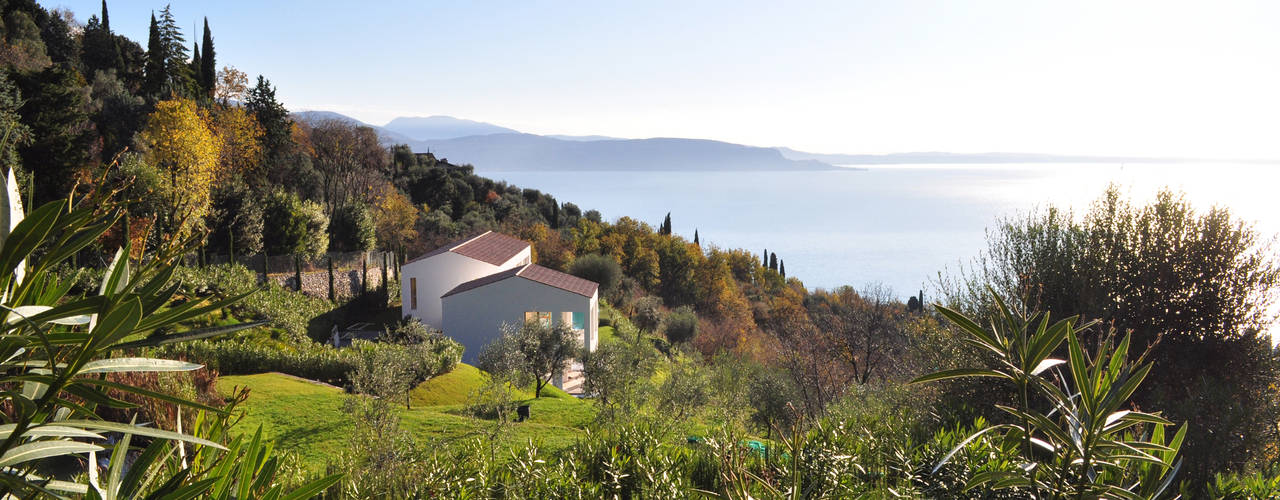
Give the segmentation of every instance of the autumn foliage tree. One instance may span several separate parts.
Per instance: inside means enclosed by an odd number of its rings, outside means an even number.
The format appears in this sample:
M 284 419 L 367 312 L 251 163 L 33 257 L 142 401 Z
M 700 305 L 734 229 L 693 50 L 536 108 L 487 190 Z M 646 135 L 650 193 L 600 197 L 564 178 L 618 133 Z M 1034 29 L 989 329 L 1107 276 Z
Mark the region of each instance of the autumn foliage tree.
M 418 210 L 404 194 L 388 185 L 382 195 L 377 197 L 372 209 L 374 220 L 376 238 L 380 249 L 401 252 L 416 238 L 415 224 Z
M 263 152 L 261 142 L 264 132 L 254 116 L 241 107 L 227 106 L 215 106 L 205 111 L 207 121 L 220 141 L 216 178 L 221 181 L 237 175 L 258 176 L 257 168 L 261 164 Z
M 211 187 L 216 178 L 222 144 L 218 137 L 209 129 L 193 101 L 188 99 L 174 99 L 157 103 L 155 111 L 149 116 L 142 134 L 142 141 L 146 147 L 146 159 L 167 174 L 170 187 L 170 196 L 164 213 L 159 215 L 164 221 L 168 230 L 181 237 L 190 235 L 203 224 L 202 219 L 210 209 Z

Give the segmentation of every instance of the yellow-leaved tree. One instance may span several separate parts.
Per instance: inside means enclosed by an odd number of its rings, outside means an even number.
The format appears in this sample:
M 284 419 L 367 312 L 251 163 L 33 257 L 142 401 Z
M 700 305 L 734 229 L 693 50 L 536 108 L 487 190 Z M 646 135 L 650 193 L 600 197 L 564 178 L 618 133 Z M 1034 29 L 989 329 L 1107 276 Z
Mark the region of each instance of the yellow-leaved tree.
M 376 197 L 373 213 L 375 225 L 375 233 L 380 247 L 384 250 L 390 250 L 401 252 L 417 237 L 415 226 L 418 211 L 409 199 L 398 190 L 388 184 L 382 190 L 382 195 Z
M 146 159 L 167 175 L 171 189 L 164 208 L 167 213 L 157 214 L 164 223 L 165 229 L 181 239 L 189 236 L 203 226 L 203 218 L 209 210 L 211 198 L 210 191 L 218 170 L 221 142 L 201 116 L 194 101 L 187 99 L 173 99 L 158 103 L 154 112 L 149 116 L 141 137 L 146 149 Z
M 261 139 L 265 132 L 255 117 L 242 107 L 232 106 L 215 106 L 205 114 L 210 128 L 221 142 L 221 146 L 217 171 L 215 177 L 220 182 L 238 174 L 258 178 L 257 167 L 261 164 L 262 156 Z

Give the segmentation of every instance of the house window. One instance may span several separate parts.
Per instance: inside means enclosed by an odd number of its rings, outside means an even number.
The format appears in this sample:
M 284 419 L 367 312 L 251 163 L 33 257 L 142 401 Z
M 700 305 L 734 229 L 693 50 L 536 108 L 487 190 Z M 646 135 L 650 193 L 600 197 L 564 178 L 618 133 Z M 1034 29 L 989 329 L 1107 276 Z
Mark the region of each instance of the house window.
M 585 330 L 585 321 L 586 313 L 576 311 L 572 313 L 572 324 L 574 329 Z
M 552 317 L 550 312 L 526 311 L 524 317 L 526 323 L 535 321 L 535 320 L 543 326 L 550 327 Z
M 410 279 L 410 289 L 411 309 L 416 310 L 417 306 L 417 295 L 416 278 L 412 277 Z

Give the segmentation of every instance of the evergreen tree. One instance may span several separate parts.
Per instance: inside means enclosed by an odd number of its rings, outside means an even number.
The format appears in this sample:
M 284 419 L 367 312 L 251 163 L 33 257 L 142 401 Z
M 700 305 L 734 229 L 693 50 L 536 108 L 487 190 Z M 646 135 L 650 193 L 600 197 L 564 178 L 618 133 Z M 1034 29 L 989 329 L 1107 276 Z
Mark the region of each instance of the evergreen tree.
M 190 88 L 192 83 L 190 68 L 188 64 L 189 58 L 185 44 L 185 40 L 172 14 L 170 6 L 166 5 L 161 14 L 158 25 L 158 30 L 161 42 L 165 47 L 165 65 L 167 73 L 169 92 L 176 94 L 185 95 Z
M 81 51 L 81 61 L 86 70 L 86 79 L 92 80 L 96 72 L 112 69 L 120 70 L 124 64 L 115 37 L 110 28 L 108 11 L 104 0 L 102 7 L 101 19 L 96 16 L 91 16 L 83 31 Z
M 201 77 L 200 82 L 202 90 L 211 97 L 215 91 L 217 78 L 216 58 L 213 40 L 209 26 L 207 16 L 204 20 L 203 43 L 203 51 L 200 55 L 200 73 Z
M 694 244 L 700 246 L 700 244 L 699 237 L 697 229 L 695 229 L 694 240 Z
M 15 81 L 25 100 L 19 110 L 23 124 L 29 126 L 33 140 L 17 148 L 23 164 L 34 176 L 36 206 L 65 197 L 77 177 L 76 173 L 90 161 L 94 139 L 93 128 L 88 115 L 85 90 L 81 75 L 68 65 L 53 65 L 40 72 L 15 75 Z
M 762 261 L 761 267 L 768 267 L 768 259 L 769 253 L 767 249 L 767 247 L 764 251 Z
M 145 70 L 145 78 L 143 88 L 144 94 L 154 100 L 159 97 L 168 78 L 165 69 L 165 50 L 161 42 L 159 27 L 153 12 L 150 23 Z
M 552 201 L 552 214 L 550 224 L 551 229 L 559 229 L 560 223 L 560 207 L 558 202 Z
M 81 49 L 80 40 L 71 34 L 71 27 L 65 19 L 55 10 L 51 13 L 36 17 L 37 24 L 41 26 L 40 36 L 45 46 L 47 55 L 54 64 L 66 64 L 79 71 L 83 71 L 80 58 Z M 40 17 L 44 18 L 42 24 Z M 44 10 L 37 6 L 36 9 Z
M 659 233 L 663 235 L 671 235 L 671 221 L 670 212 L 668 212 L 664 219 L 663 223 L 660 227 Z
M 780 275 L 784 278 L 786 277 L 785 266 L 785 265 L 784 261 L 779 260 L 779 271 Z
M 193 42 L 193 50 L 191 60 L 188 67 L 194 81 L 198 83 L 204 81 L 201 72 L 201 54 L 200 47 L 198 42 Z
M 106 0 L 101 1 L 101 26 L 107 33 L 111 33 L 108 10 Z
M 275 99 L 275 90 L 267 79 L 260 75 L 255 87 L 249 91 L 245 104 L 247 110 L 254 114 L 264 131 L 262 138 L 263 150 L 268 161 L 278 158 L 285 150 L 291 140 L 291 132 L 292 124 L 287 109 Z
M 16 167 L 22 165 L 18 152 L 18 147 L 28 145 L 32 139 L 30 128 L 21 122 L 21 118 L 18 111 L 23 102 L 21 94 L 9 77 L 0 77 L 0 128 L 3 132 L 5 139 L 0 145 L 0 160 L 5 166 Z
M 145 92 L 151 98 L 157 100 L 163 99 L 175 94 L 186 95 L 192 86 L 191 73 L 185 41 L 172 14 L 170 7 L 166 6 L 157 20 L 153 12 L 148 43 Z
M 769 267 L 771 270 L 778 271 L 778 262 L 776 254 L 772 253 L 771 252 L 769 262 Z

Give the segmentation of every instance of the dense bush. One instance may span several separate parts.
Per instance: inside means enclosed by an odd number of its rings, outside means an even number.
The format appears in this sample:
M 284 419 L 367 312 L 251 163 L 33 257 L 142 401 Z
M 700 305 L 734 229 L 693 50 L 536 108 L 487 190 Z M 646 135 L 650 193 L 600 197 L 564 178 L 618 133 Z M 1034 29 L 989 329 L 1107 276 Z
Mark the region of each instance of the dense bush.
M 279 372 L 313 380 L 339 385 L 346 381 L 349 373 L 358 368 L 361 358 L 357 351 L 348 349 L 337 349 L 317 343 L 310 349 L 291 349 L 286 346 L 271 345 L 250 340 L 224 340 L 220 341 L 197 341 L 164 348 L 161 354 L 169 356 L 182 356 L 190 360 L 201 363 L 228 375 Z
M 416 379 L 420 381 L 452 370 L 461 359 L 462 346 L 449 338 L 442 338 L 415 346 L 356 340 L 350 348 L 339 349 L 323 344 L 295 347 L 276 345 L 250 340 L 197 341 L 164 348 L 163 354 L 169 356 L 183 356 L 192 361 L 203 363 L 223 374 L 250 374 L 268 372 L 279 372 L 342 386 L 349 381 L 349 375 L 360 367 L 367 356 L 374 356 L 383 351 L 396 354 L 398 359 L 408 359 L 414 361 L 410 368 Z
M 681 306 L 670 313 L 663 323 L 666 336 L 669 341 L 674 344 L 692 342 L 698 333 L 698 319 L 692 308 L 688 306 Z
M 613 258 L 595 254 L 588 254 L 575 259 L 568 272 L 575 276 L 595 282 L 599 285 L 599 296 L 604 297 L 609 297 L 621 280 L 622 272 L 621 266 Z
M 1268 456 L 1280 442 L 1280 367 L 1267 332 L 1276 289 L 1280 286 L 1280 263 L 1266 238 L 1222 207 L 1198 212 L 1180 195 L 1165 190 L 1146 206 L 1128 202 L 1113 186 L 1081 218 L 1054 208 L 1003 221 L 989 236 L 989 248 L 968 274 L 943 285 L 949 305 L 981 317 L 997 310 L 985 291 L 988 285 L 1013 302 L 1052 313 L 1055 319 L 1079 315 L 1114 325 L 1119 331 L 1132 331 L 1135 350 L 1151 348 L 1149 358 L 1163 375 L 1150 381 L 1149 388 L 1136 396 L 1139 407 L 1164 409 L 1171 420 L 1196 422 L 1188 429 L 1186 469 L 1194 483 L 1209 481 L 1215 472 L 1237 471 Z
M 300 199 L 294 194 L 278 190 L 265 199 L 263 210 L 264 228 L 263 241 L 266 252 L 273 255 L 290 254 L 315 257 L 323 254 L 329 246 L 328 226 L 329 221 L 321 206 L 313 201 Z
M 370 211 L 364 204 L 356 203 L 351 203 L 336 209 L 329 224 L 329 245 L 331 250 L 343 252 L 350 251 L 367 251 L 373 249 L 376 241 L 374 220 Z
M 175 276 L 182 284 L 182 291 L 189 296 L 198 297 L 212 295 L 230 296 L 238 295 L 255 289 L 259 290 L 232 308 L 243 318 L 247 319 L 268 321 L 271 326 L 285 330 L 290 342 L 305 345 L 313 339 L 324 339 L 329 335 L 332 324 L 323 320 L 334 307 L 330 302 L 286 289 L 273 281 L 259 286 L 257 273 L 239 264 L 229 264 L 199 268 L 179 268 Z

